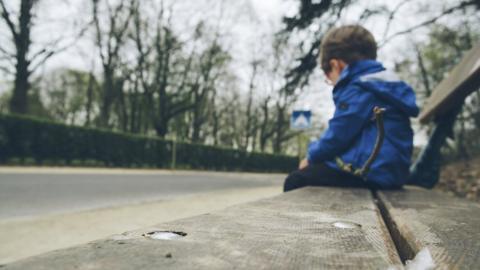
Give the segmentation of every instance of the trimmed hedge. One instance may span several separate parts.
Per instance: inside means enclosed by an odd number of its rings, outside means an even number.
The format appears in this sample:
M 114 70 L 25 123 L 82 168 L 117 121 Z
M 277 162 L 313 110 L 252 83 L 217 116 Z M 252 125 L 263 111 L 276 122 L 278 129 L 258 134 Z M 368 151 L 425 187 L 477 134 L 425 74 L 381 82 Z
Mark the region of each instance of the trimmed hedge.
M 5 163 L 13 159 L 25 160 L 32 159 L 38 164 L 48 163 L 57 165 L 70 164 L 75 161 L 83 164 L 94 161 L 110 167 L 147 167 L 166 168 L 170 167 L 172 160 L 172 141 L 104 130 L 66 125 L 19 115 L 0 115 L 0 163 Z M 271 172 L 287 172 L 294 169 L 298 161 L 296 157 L 258 153 L 253 153 L 213 146 L 176 142 L 176 166 L 180 168 L 211 170 Z

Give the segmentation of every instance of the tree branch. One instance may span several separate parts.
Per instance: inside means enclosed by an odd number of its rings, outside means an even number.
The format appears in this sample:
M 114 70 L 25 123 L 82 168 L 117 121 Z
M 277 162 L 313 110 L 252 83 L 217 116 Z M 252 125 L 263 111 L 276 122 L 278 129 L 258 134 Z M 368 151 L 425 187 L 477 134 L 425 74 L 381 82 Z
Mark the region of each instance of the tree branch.
M 130 23 L 135 11 L 132 7 L 130 7 L 128 15 L 121 27 L 120 31 L 115 31 L 114 29 L 114 36 L 116 40 L 115 45 L 114 52 L 113 50 L 114 55 L 117 55 L 122 44 L 123 44 L 123 40 L 128 29 L 128 27 Z M 133 7 L 135 0 L 131 0 L 131 4 Z
M 48 54 L 53 49 L 48 49 L 48 47 L 56 47 L 64 38 L 65 37 L 60 37 L 54 41 L 50 42 L 49 43 L 44 45 L 44 48 L 35 53 L 34 52 L 31 58 L 31 61 L 34 61 L 36 58 L 41 56 L 47 53 Z
M 99 54 L 103 65 L 107 64 L 106 63 L 106 58 L 104 54 L 102 49 L 103 49 L 101 34 L 101 30 L 98 15 L 98 0 L 93 0 L 93 11 L 92 9 L 93 17 L 93 22 L 95 27 L 96 33 L 96 44 L 99 50 Z
M 390 27 L 391 23 L 393 20 L 395 16 L 400 9 L 400 8 L 412 0 L 406 0 L 401 2 L 390 12 L 389 16 L 384 33 L 382 38 L 384 41 L 387 37 Z
M 0 66 L 0 70 L 7 74 L 12 75 L 14 75 L 14 71 L 13 73 L 9 68 L 4 66 Z
M 13 22 L 10 17 L 10 14 L 7 9 L 5 5 L 3 0 L 0 0 L 0 5 L 2 8 L 2 16 L 4 19 L 12 34 L 15 40 L 17 40 L 19 35 L 16 30 Z
M 9 52 L 1 46 L 0 47 L 0 52 L 1 52 L 5 55 L 10 58 L 14 58 L 15 56 L 15 54 Z
M 39 51 L 33 55 L 30 61 L 33 63 L 34 60 L 40 57 L 42 58 L 36 63 L 34 67 L 30 69 L 29 73 L 31 74 L 42 65 L 50 58 L 55 55 L 68 49 L 77 43 L 77 42 L 85 33 L 89 27 L 90 23 L 80 30 L 78 34 L 73 41 L 66 45 L 62 47 L 59 47 L 55 48 L 55 46 L 64 38 L 60 38 L 56 40 L 57 41 L 51 43 L 54 48 L 45 48 Z
M 380 48 L 393 39 L 398 36 L 413 32 L 414 31 L 420 28 L 424 27 L 437 21 L 441 18 L 454 12 L 460 9 L 467 8 L 465 7 L 476 5 L 476 4 L 475 0 L 470 0 L 472 1 L 467 1 L 463 2 L 458 5 L 445 10 L 440 14 L 432 18 L 421 23 L 394 34 L 385 39 L 378 47 Z
M 171 109 L 169 114 L 168 112 L 168 117 L 171 118 L 186 111 L 193 109 L 195 105 L 187 101 L 189 100 L 184 100 L 177 103 L 171 105 Z

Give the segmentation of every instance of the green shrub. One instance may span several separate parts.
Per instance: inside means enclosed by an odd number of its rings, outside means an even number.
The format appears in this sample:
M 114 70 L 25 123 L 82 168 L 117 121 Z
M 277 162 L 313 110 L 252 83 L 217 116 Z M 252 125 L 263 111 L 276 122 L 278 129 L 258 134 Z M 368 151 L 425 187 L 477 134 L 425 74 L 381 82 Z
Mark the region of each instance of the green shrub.
M 171 165 L 173 145 L 172 141 L 117 132 L 59 124 L 26 116 L 10 115 L 0 115 L 0 163 L 5 163 L 9 160 L 18 160 L 22 162 L 33 159 L 37 164 L 45 163 L 58 165 L 85 164 L 97 163 L 112 167 L 147 167 L 166 168 Z M 273 172 L 287 172 L 295 168 L 297 161 L 296 157 L 258 153 L 251 153 L 227 148 L 204 145 L 176 142 L 176 165 L 180 168 L 211 170 Z

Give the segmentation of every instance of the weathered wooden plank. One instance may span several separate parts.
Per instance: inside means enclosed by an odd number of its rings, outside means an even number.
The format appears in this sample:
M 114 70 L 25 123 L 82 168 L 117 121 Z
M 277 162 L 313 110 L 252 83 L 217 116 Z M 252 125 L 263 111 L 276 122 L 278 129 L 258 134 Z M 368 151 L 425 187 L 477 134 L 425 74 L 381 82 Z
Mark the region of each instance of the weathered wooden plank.
M 403 259 L 410 259 L 424 247 L 428 249 L 438 269 L 480 269 L 480 204 L 474 202 L 448 196 L 434 191 L 417 188 L 409 188 L 403 191 L 385 191 L 379 192 L 380 205 L 386 210 L 386 222 L 398 247 Z
M 463 100 L 466 96 L 476 90 L 480 87 L 480 43 L 466 53 L 462 60 L 449 74 L 434 90 L 432 94 L 426 102 L 419 117 L 421 122 L 425 123 L 431 120 L 436 116 L 441 115 Z
M 401 262 L 377 208 L 373 201 L 370 191 L 361 189 L 343 189 L 311 187 L 286 193 L 275 197 L 233 207 L 217 212 L 158 225 L 147 229 L 127 233 L 81 246 L 53 252 L 7 265 L 4 269 L 234 269 L 386 269 L 391 265 L 401 266 Z M 150 231 L 175 231 L 188 233 L 185 237 L 173 240 L 155 240 L 141 236 Z M 353 224 L 352 228 L 341 228 L 349 225 Z

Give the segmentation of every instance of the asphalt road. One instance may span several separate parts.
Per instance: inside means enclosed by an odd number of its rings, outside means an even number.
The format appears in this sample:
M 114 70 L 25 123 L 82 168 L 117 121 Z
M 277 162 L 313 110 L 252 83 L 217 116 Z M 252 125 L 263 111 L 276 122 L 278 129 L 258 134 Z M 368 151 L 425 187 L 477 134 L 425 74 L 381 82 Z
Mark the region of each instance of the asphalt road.
M 167 200 L 176 197 L 196 194 L 204 192 L 228 190 L 242 188 L 253 188 L 277 185 L 281 185 L 284 175 L 274 174 L 217 173 L 197 172 L 146 171 L 98 170 L 38 169 L 32 168 L 28 170 L 22 169 L 10 170 L 0 169 L 0 220 L 25 217 L 38 216 L 56 213 L 63 213 L 144 202 L 151 201 Z

